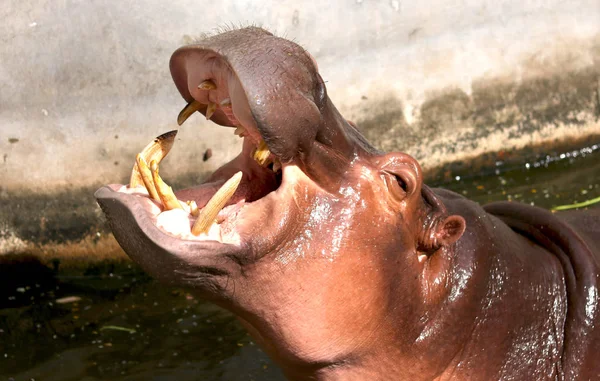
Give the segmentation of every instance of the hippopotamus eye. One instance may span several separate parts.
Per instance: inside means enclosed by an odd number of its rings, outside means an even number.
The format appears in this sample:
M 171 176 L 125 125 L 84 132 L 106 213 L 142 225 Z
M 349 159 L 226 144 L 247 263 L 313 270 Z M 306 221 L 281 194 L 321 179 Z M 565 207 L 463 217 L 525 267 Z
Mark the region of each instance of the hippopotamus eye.
M 393 197 L 400 201 L 406 198 L 407 191 L 407 185 L 405 181 L 399 176 L 393 173 L 388 172 L 384 172 L 383 178 L 389 192 Z
M 407 190 L 407 185 L 401 177 L 395 174 L 393 174 L 394 177 L 397 183 L 402 189 L 405 193 Z

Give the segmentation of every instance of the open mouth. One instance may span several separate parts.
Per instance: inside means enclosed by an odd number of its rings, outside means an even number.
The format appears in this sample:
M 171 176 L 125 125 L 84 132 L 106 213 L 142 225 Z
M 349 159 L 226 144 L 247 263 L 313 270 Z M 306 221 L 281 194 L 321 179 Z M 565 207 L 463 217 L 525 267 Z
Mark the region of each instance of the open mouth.
M 242 151 L 237 157 L 220 167 L 200 185 L 174 192 L 159 176 L 159 164 L 174 143 L 175 131 L 161 135 L 140 152 L 136 159 L 128 186 L 113 186 L 99 190 L 97 198 L 117 236 L 122 235 L 122 245 L 135 250 L 143 250 L 131 237 L 142 232 L 145 242 L 172 252 L 183 246 L 192 245 L 196 251 L 210 247 L 210 252 L 266 253 L 282 243 L 298 227 L 300 204 L 310 191 L 335 190 L 346 168 L 349 156 L 353 156 L 353 148 L 348 143 L 346 133 L 333 123 L 325 127 L 322 112 L 329 104 L 324 85 L 313 61 L 302 47 L 257 28 L 249 28 L 240 37 L 239 30 L 223 33 L 179 49 L 173 53 L 169 64 L 172 78 L 181 96 L 187 103 L 177 118 L 180 125 L 197 112 L 219 125 L 229 129 L 243 140 Z M 222 246 L 217 243 L 244 246 L 244 250 Z
M 271 152 L 256 127 L 242 124 L 235 114 L 230 97 L 226 97 L 218 103 L 210 102 L 202 103 L 194 98 L 180 113 L 177 120 L 180 125 L 196 111 L 204 111 L 208 120 L 218 110 L 220 114 L 220 121 L 235 128 L 234 133 L 244 140 L 242 151 L 239 156 L 213 173 L 206 182 L 198 186 L 174 192 L 163 180 L 159 173 L 159 163 L 166 157 L 173 145 L 177 131 L 170 131 L 156 138 L 137 155 L 132 171 L 129 185 L 114 190 L 140 197 L 145 209 L 156 226 L 164 232 L 174 237 L 186 240 L 209 240 L 238 245 L 241 243 L 240 232 L 242 228 L 244 214 L 257 212 L 276 196 L 272 194 L 282 185 L 284 167 L 279 158 Z M 198 87 L 199 91 L 208 92 L 216 89 L 216 84 L 210 80 L 203 80 Z

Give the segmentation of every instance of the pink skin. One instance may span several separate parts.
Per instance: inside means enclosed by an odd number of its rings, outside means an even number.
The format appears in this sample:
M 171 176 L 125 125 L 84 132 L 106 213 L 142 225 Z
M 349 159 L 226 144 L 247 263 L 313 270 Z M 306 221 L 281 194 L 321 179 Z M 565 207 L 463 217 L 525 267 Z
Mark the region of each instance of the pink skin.
M 174 52 L 170 68 L 177 87 L 185 101 L 218 102 L 230 98 L 232 107 L 218 108 L 211 120 L 226 127 L 242 126 L 247 130 L 242 153 L 197 187 L 176 192 L 180 199 L 194 199 L 202 207 L 221 184 L 239 170 L 245 174 L 230 204 L 240 205 L 221 222 L 240 239 L 235 243 L 175 238 L 155 226 L 148 198 L 103 187 L 95 193 L 117 240 L 129 256 L 159 280 L 188 288 L 236 314 L 251 334 L 292 380 L 424 380 L 557 379 L 595 379 L 599 373 L 597 354 L 600 350 L 600 322 L 597 293 L 600 256 L 600 211 L 570 215 L 563 219 L 532 207 L 500 203 L 482 207 L 446 190 L 432 190 L 424 184 L 420 167 L 413 158 L 400 152 L 382 153 L 372 147 L 353 124 L 343 118 L 329 99 L 313 58 L 299 46 L 255 27 L 220 34 Z M 258 165 L 249 155 L 262 138 L 274 156 L 284 164 L 280 175 Z M 211 79 L 218 88 L 207 91 L 196 88 L 204 79 Z

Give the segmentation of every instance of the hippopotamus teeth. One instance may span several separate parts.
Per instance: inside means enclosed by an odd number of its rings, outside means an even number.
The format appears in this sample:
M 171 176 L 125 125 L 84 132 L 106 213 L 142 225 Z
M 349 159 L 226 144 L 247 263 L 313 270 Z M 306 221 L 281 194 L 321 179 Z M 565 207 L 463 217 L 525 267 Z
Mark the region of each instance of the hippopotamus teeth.
M 214 222 L 218 214 L 232 197 L 237 189 L 241 181 L 243 173 L 239 171 L 223 184 L 223 185 L 211 198 L 203 209 L 199 213 L 199 215 L 191 229 L 192 234 L 197 236 L 198 235 L 208 232 L 211 226 Z
M 152 177 L 156 191 L 165 210 L 179 209 L 183 209 L 180 203 L 174 193 L 171 187 L 166 184 L 159 175 L 158 169 L 158 165 L 156 161 L 152 161 L 150 164 L 150 168 L 152 173 Z
M 152 175 L 152 173 L 146 161 L 140 152 L 136 157 L 137 167 L 142 177 L 143 183 L 151 198 L 157 201 L 160 201 L 160 197 L 157 192 Z M 154 160 L 151 162 L 156 163 Z
M 269 160 L 271 155 L 271 154 L 265 141 L 263 140 L 262 139 L 258 146 L 254 151 L 252 154 L 253 159 L 260 165 L 263 167 L 265 167 L 270 164 L 273 160 Z
M 198 217 L 199 213 L 199 209 L 196 202 L 192 200 L 191 201 L 187 201 L 186 203 L 188 206 L 190 210 L 190 214 L 195 217 Z
M 272 168 L 272 171 L 276 173 L 281 170 L 282 166 L 281 162 L 280 160 L 276 158 L 274 161 Z
M 180 112 L 178 115 L 177 120 L 178 125 L 180 126 L 195 112 L 200 110 L 204 105 L 196 100 L 192 100 L 194 101 L 189 102 Z
M 156 161 L 158 165 L 162 159 L 170 152 L 177 134 L 177 129 L 163 134 L 157 137 L 142 150 L 138 155 L 147 163 L 152 161 Z M 138 165 L 137 160 L 133 167 L 130 179 L 129 187 L 132 188 L 145 185 L 143 178 Z
M 208 104 L 205 114 L 206 119 L 209 120 L 214 113 L 217 107 L 217 104 L 212 102 Z
M 240 126 L 239 126 L 235 128 L 234 134 L 240 137 L 243 137 L 247 135 L 247 133 L 244 127 Z
M 211 80 L 205 80 L 199 84 L 197 88 L 201 90 L 213 90 L 217 88 L 216 84 Z
M 238 172 L 223 184 L 219 190 L 215 193 L 200 211 L 195 201 L 184 202 L 179 200 L 171 188 L 159 175 L 159 162 L 167 155 L 173 144 L 176 131 L 172 131 L 158 137 L 136 156 L 136 162 L 132 176 L 135 180 L 134 184 L 139 183 L 145 187 L 151 199 L 155 200 L 161 208 L 162 212 L 178 209 L 182 209 L 193 217 L 197 217 L 190 232 L 196 236 L 207 234 L 216 221 L 217 217 L 221 211 L 234 195 L 242 179 L 242 171 Z M 251 157 L 263 167 L 271 165 L 274 172 L 281 170 L 282 164 L 277 158 L 272 156 L 265 142 L 261 140 Z M 234 132 L 242 138 L 247 132 L 244 127 L 238 126 Z M 139 182 L 134 175 L 140 176 Z M 136 188 L 129 186 L 130 189 Z
M 177 123 L 181 126 L 191 115 L 197 111 L 201 110 L 205 105 L 201 103 L 196 100 L 190 102 L 182 109 L 177 118 Z M 216 84 L 211 80 L 205 80 L 198 85 L 198 89 L 203 90 L 213 90 L 217 88 Z M 218 105 L 212 102 L 208 104 L 205 114 L 207 121 L 212 116 Z

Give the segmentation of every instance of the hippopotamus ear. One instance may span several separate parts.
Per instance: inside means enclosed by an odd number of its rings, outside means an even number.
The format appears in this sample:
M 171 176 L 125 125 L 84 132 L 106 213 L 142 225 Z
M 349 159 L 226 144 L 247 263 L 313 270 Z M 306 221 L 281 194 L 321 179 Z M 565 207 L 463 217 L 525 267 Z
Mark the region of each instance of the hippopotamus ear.
M 446 247 L 457 241 L 463 234 L 466 228 L 466 223 L 464 218 L 459 215 L 449 215 L 445 205 L 435 192 L 427 186 L 423 186 L 421 194 L 423 199 L 423 206 L 422 210 L 421 223 L 423 234 L 420 236 L 418 249 L 422 252 L 430 254 L 436 251 L 441 247 Z
M 447 217 L 446 217 L 441 225 L 435 233 L 436 237 L 437 243 L 442 246 L 448 246 L 452 244 L 458 240 L 463 234 L 466 228 L 466 223 L 463 217 L 458 215 L 452 215 Z

